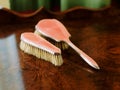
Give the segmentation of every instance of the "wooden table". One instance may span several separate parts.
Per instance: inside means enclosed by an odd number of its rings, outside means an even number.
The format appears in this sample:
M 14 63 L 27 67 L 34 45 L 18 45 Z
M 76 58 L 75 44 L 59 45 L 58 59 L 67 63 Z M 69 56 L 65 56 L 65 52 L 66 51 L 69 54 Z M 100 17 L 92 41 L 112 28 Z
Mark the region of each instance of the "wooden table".
M 22 74 L 24 82 L 25 88 L 27 90 L 103 90 L 119 90 L 120 88 L 120 8 L 113 6 L 110 7 L 98 10 L 93 10 L 85 9 L 80 7 L 76 8 L 63 12 L 57 12 L 59 13 L 48 11 L 43 8 L 40 9 L 31 14 L 20 14 L 16 12 L 5 9 L 0 10 L 0 38 L 5 37 L 13 33 L 16 35 L 18 47 L 19 55 L 21 63 Z M 54 66 L 50 63 L 40 59 L 37 59 L 36 57 L 23 53 L 19 48 L 20 37 L 21 33 L 26 32 L 33 32 L 35 27 L 34 27 L 37 23 L 40 20 L 45 18 L 55 18 L 61 21 L 66 27 L 70 33 L 72 37 L 70 38 L 73 43 L 85 52 L 95 60 L 99 65 L 101 69 L 100 70 L 96 70 L 92 68 L 86 63 L 83 60 L 72 48 L 67 49 L 69 50 L 62 51 L 63 61 L 64 59 L 64 64 L 60 67 L 56 67 Z

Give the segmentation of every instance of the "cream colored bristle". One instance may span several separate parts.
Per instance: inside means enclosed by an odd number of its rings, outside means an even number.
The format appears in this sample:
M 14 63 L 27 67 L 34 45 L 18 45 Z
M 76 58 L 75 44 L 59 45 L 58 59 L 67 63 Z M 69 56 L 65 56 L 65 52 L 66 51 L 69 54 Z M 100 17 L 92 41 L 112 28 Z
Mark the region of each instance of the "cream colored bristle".
M 36 29 L 34 33 L 39 35 L 46 39 L 53 44 L 59 48 L 63 50 L 68 49 L 69 45 L 67 43 L 63 42 L 58 42 L 49 38 L 48 38 L 44 36 L 37 30 Z
M 48 52 L 38 48 L 26 43 L 27 42 L 25 42 L 21 40 L 20 45 L 20 49 L 26 53 L 31 54 L 29 55 L 37 56 L 35 57 L 40 58 L 50 62 L 56 66 L 60 66 L 64 63 L 63 62 L 61 54 L 52 54 Z

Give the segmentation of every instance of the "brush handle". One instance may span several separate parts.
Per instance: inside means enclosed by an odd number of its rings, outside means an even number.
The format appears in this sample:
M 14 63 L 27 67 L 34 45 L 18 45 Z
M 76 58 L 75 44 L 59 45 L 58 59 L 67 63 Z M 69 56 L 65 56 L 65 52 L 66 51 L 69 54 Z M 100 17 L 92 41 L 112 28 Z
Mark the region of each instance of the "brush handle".
M 100 68 L 96 62 L 89 56 L 77 47 L 69 40 L 66 41 L 68 45 L 72 47 L 83 59 L 85 61 L 91 66 L 96 69 L 100 69 Z

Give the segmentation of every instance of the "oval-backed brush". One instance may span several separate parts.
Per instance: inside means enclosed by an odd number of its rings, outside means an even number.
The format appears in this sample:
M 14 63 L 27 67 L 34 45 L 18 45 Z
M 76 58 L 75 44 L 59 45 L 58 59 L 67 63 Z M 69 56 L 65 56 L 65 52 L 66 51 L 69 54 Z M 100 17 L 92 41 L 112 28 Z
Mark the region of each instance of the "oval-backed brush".
M 58 42 L 64 41 L 65 42 L 75 50 L 88 64 L 93 67 L 97 69 L 100 69 L 97 63 L 90 57 L 81 50 L 74 45 L 70 40 L 71 39 L 69 39 L 71 35 L 69 33 L 63 24 L 59 21 L 55 19 L 44 19 L 40 21 L 39 21 L 35 27 L 36 29 L 37 35 L 38 33 L 43 35 L 44 36 L 48 37 Z
M 35 32 L 34 33 L 39 35 L 43 37 L 50 42 L 56 46 L 63 50 L 68 49 L 69 45 L 65 42 L 61 39 L 63 39 L 71 36 L 68 32 L 63 29 L 59 28 L 58 29 L 58 24 L 57 26 L 53 24 L 57 22 L 54 22 L 54 18 L 53 20 L 52 18 L 53 21 L 50 20 L 52 19 L 43 19 L 45 20 L 42 20 L 39 22 L 38 23 L 35 27 Z M 67 34 L 64 36 L 62 35 Z M 65 37 L 66 36 L 68 37 Z
M 63 64 L 63 62 L 61 54 L 61 50 L 52 44 L 48 42 L 48 41 L 41 37 L 35 34 L 30 32 L 25 32 L 27 33 L 22 33 L 21 36 L 20 49 L 24 51 L 26 53 L 36 56 L 38 58 L 40 58 L 50 62 L 56 66 L 59 66 Z

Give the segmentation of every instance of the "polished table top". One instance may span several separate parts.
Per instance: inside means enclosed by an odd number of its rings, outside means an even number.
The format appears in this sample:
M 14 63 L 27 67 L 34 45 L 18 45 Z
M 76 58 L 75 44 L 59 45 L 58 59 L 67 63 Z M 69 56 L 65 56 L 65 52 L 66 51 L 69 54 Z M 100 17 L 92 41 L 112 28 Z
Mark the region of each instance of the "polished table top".
M 75 8 L 61 13 L 57 13 L 45 10 L 46 9 L 42 8 L 37 11 L 33 13 L 28 15 L 24 14 L 19 14 L 13 11 L 8 11 L 10 10 L 4 9 L 0 10 L 0 38 L 5 37 L 13 33 L 16 35 L 19 54 L 22 73 L 23 78 L 25 87 L 26 90 L 81 90 L 119 90 L 120 88 L 120 8 L 116 7 L 109 7 L 104 9 L 96 10 L 92 10 L 81 8 Z M 96 70 L 92 68 L 85 62 L 83 60 L 72 48 L 67 49 L 69 50 L 62 51 L 63 61 L 64 59 L 64 64 L 60 67 L 56 67 L 51 64 L 50 63 L 40 59 L 37 59 L 36 57 L 23 53 L 19 48 L 20 37 L 21 33 L 31 31 L 29 32 L 33 32 L 35 27 L 34 27 L 39 20 L 43 19 L 45 18 L 55 18 L 61 21 L 66 27 L 70 33 L 71 35 L 71 41 L 78 47 L 85 52 L 95 60 L 99 65 L 101 69 L 100 70 Z

